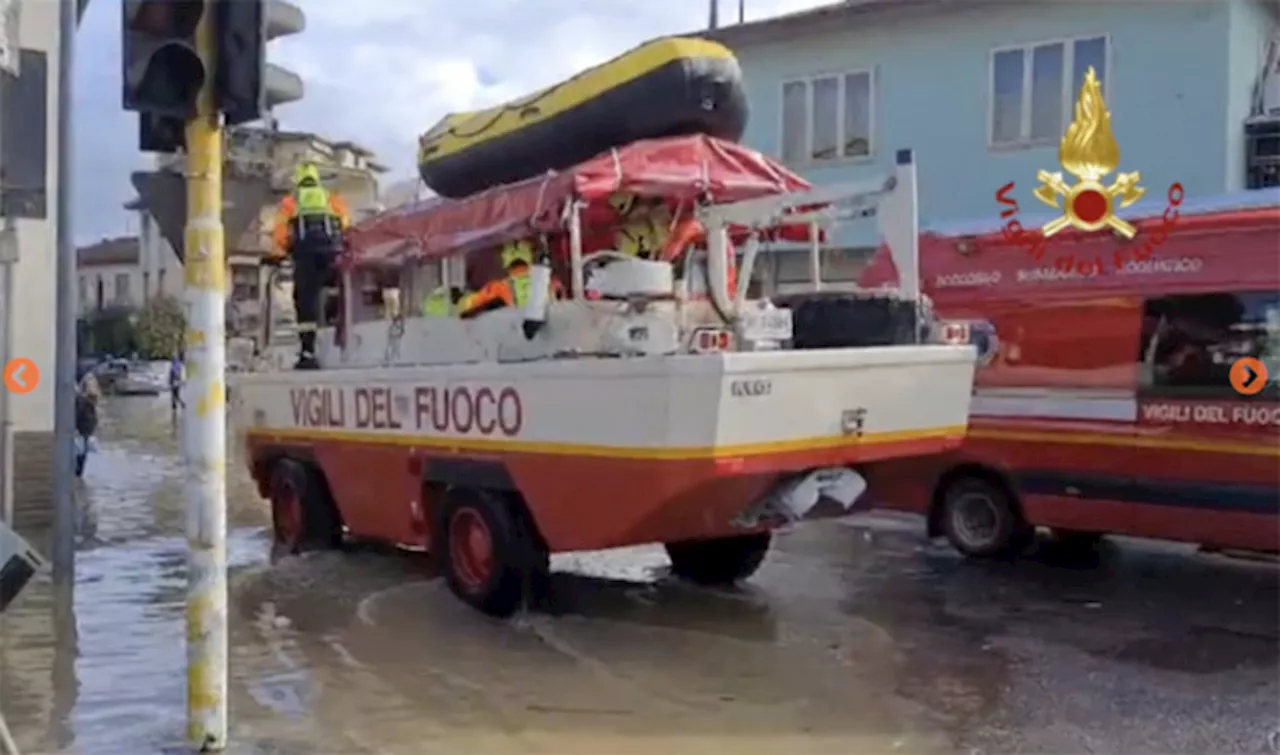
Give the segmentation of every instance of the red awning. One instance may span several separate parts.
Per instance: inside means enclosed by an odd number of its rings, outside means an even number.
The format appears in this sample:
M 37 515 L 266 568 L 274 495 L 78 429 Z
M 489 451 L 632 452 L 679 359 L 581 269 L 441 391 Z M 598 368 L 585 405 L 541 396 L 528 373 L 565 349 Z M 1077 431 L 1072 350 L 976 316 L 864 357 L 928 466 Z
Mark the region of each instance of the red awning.
M 727 203 L 761 196 L 808 190 L 811 184 L 758 152 L 744 146 L 700 135 L 637 142 L 602 154 L 573 168 L 490 190 L 459 200 L 436 198 L 374 216 L 354 227 L 349 235 L 348 265 L 397 265 L 413 259 L 447 256 L 490 248 L 535 232 L 560 231 L 563 210 L 568 200 L 597 201 L 620 191 L 677 202 L 707 199 L 714 203 Z M 790 239 L 797 235 L 793 231 L 782 234 Z

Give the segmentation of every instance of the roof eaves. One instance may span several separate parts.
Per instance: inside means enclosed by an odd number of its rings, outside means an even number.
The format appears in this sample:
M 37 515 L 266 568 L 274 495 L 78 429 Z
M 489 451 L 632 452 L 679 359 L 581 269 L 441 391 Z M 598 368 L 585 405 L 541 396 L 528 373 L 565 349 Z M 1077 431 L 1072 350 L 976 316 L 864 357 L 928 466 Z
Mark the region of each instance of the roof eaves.
M 827 32 L 849 26 L 856 22 L 915 15 L 922 12 L 933 13 L 959 7 L 980 5 L 991 0 L 845 0 L 838 3 L 750 22 L 701 31 L 693 34 L 734 47 L 753 44 L 767 43 L 809 34 Z

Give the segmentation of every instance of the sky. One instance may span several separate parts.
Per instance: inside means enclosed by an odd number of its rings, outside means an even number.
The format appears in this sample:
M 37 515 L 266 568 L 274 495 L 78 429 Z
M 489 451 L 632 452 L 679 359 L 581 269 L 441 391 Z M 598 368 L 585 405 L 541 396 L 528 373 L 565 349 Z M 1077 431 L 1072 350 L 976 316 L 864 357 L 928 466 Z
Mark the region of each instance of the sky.
M 334 140 L 350 140 L 370 148 L 392 169 L 384 184 L 415 175 L 416 137 L 448 113 L 488 107 L 549 85 L 657 36 L 706 28 L 710 6 L 702 0 L 294 0 L 307 15 L 307 31 L 270 43 L 269 60 L 303 76 L 306 98 L 278 108 L 277 116 L 283 129 L 314 132 Z M 148 157 L 137 152 L 137 115 L 121 110 L 121 0 L 91 0 L 77 37 L 75 91 L 75 236 L 79 244 L 137 230 L 123 204 L 134 197 L 128 174 L 148 166 Z M 827 4 L 833 0 L 745 0 L 747 21 Z M 738 0 L 720 0 L 721 23 L 737 21 Z

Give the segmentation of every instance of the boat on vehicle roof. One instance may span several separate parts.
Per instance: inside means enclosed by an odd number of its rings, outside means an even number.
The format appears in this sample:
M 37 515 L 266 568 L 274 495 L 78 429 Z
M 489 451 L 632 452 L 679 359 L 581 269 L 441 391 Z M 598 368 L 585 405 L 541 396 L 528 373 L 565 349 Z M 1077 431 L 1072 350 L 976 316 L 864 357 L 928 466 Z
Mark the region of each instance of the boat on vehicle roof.
M 542 90 L 484 110 L 448 115 L 420 137 L 418 157 L 420 174 L 427 186 L 442 196 L 456 198 L 544 173 L 574 166 L 607 149 L 650 138 L 701 133 L 734 142 L 741 137 L 747 120 L 747 103 L 740 69 L 733 52 L 719 43 L 698 38 L 668 37 L 647 42 L 609 61 Z

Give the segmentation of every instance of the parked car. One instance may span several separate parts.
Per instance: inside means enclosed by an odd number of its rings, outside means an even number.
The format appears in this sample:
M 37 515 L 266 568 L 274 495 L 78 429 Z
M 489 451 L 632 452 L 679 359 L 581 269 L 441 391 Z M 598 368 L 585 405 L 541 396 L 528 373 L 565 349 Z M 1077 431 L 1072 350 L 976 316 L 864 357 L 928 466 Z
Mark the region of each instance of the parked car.
M 111 394 L 116 392 L 116 384 L 122 377 L 128 373 L 129 363 L 127 359 L 108 359 L 101 362 L 92 370 L 98 382 L 101 390 L 104 394 Z
M 168 362 L 130 362 L 126 372 L 117 382 L 115 392 L 119 395 L 145 395 L 152 396 L 167 392 L 169 388 L 168 381 Z
M 95 375 L 104 394 L 127 395 L 158 395 L 168 390 L 167 362 L 130 361 L 125 359 L 115 359 L 104 363 L 97 368 Z

